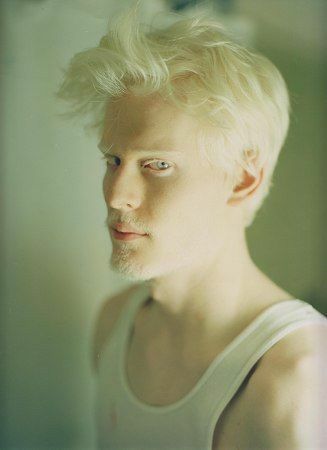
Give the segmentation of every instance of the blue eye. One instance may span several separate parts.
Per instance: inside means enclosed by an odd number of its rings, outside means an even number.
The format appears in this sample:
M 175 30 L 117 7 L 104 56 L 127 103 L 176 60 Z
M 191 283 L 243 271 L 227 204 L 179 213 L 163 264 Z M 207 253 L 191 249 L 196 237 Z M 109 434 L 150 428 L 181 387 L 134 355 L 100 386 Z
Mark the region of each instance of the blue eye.
M 147 164 L 148 165 L 154 164 L 158 166 L 155 166 L 160 169 L 156 171 L 163 171 L 168 170 L 171 166 L 170 164 L 164 161 L 158 160 L 154 161 L 153 161 Z M 155 169 L 150 169 L 153 170 L 157 170 Z

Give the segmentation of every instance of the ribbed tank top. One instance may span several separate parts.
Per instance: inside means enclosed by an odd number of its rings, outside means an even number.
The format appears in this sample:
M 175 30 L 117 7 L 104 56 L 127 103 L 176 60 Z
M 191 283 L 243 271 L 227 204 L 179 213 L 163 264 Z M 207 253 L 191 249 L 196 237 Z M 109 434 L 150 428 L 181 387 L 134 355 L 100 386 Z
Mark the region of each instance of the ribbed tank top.
M 141 284 L 128 301 L 113 330 L 109 340 L 103 351 L 99 366 L 96 382 L 96 393 L 94 401 L 97 438 L 97 449 L 128 450 L 211 450 L 214 430 L 218 419 L 253 367 L 265 353 L 277 342 L 289 333 L 309 323 L 318 322 L 327 323 L 327 319 L 307 302 L 297 299 L 278 302 L 263 311 L 222 351 L 215 358 L 192 389 L 183 398 L 172 404 L 164 406 L 158 406 L 146 404 L 139 400 L 131 390 L 127 379 L 125 361 L 135 316 L 139 308 L 149 297 L 149 292 L 146 284 Z

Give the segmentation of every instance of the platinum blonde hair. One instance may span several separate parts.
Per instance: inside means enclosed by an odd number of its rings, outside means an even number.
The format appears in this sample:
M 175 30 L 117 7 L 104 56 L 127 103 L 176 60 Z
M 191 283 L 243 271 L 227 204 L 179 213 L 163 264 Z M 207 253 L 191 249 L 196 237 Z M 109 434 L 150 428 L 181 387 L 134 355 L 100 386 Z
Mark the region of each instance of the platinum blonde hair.
M 84 129 L 94 130 L 102 137 L 107 102 L 116 100 L 127 94 L 145 96 L 158 93 L 167 101 L 196 117 L 203 123 L 198 140 L 200 154 L 222 171 L 232 187 L 242 182 L 244 169 L 256 178 L 264 166 L 264 177 L 254 196 L 245 204 L 244 215 L 245 227 L 250 226 L 272 185 L 272 177 L 280 151 L 285 141 L 289 125 L 290 102 L 286 84 L 281 74 L 272 62 L 264 56 L 237 43 L 222 25 L 205 14 L 195 17 L 185 17 L 178 15 L 178 20 L 164 27 L 156 27 L 140 23 L 137 17 L 138 3 L 114 20 L 97 46 L 78 53 L 73 57 L 64 73 L 64 78 L 56 94 L 60 98 L 70 102 L 72 109 L 62 115 L 71 118 L 91 117 Z

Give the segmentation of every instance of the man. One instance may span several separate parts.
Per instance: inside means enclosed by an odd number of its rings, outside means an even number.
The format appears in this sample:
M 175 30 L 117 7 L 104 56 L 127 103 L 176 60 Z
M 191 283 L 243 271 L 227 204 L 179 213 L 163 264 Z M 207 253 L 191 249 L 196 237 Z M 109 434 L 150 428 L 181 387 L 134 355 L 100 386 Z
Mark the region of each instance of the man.
M 325 361 L 322 350 L 322 340 L 326 335 L 326 319 L 309 304 L 297 299 L 270 280 L 254 263 L 248 251 L 245 234 L 269 189 L 272 173 L 288 129 L 288 98 L 286 86 L 280 74 L 270 61 L 232 42 L 215 22 L 203 19 L 184 19 L 165 29 L 143 32 L 132 13 L 120 19 L 100 42 L 99 47 L 82 52 L 73 59 L 60 92 L 61 97 L 75 101 L 84 113 L 88 108 L 104 106 L 98 110 L 99 147 L 105 157 L 107 168 L 103 183 L 103 191 L 108 213 L 107 223 L 112 244 L 110 267 L 136 284 L 107 301 L 100 312 L 94 339 L 94 364 L 98 378 L 97 401 L 97 423 L 100 447 L 119 449 L 186 449 L 315 449 L 325 444 L 321 416 L 323 410 L 322 377 Z

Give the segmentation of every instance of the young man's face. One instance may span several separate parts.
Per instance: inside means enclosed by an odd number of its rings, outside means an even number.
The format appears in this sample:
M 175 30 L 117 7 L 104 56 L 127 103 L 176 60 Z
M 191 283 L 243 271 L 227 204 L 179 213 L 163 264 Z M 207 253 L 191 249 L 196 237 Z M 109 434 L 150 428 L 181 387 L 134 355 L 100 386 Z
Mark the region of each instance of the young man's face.
M 202 159 L 197 147 L 196 135 L 199 124 L 195 119 L 162 101 L 157 95 L 149 98 L 134 97 L 130 96 L 108 105 L 105 121 L 105 130 L 101 142 L 102 147 L 109 148 L 108 154 L 117 158 L 108 157 L 108 165 L 103 182 L 103 190 L 108 212 L 108 227 L 118 222 L 122 222 L 148 235 L 132 240 L 126 241 L 116 239 L 111 228 L 110 233 L 113 248 L 110 263 L 110 268 L 132 280 L 145 280 L 166 275 L 179 269 L 197 271 L 224 253 L 224 245 L 232 238 L 235 221 L 231 208 L 226 204 L 229 193 L 223 184 L 222 174 Z

